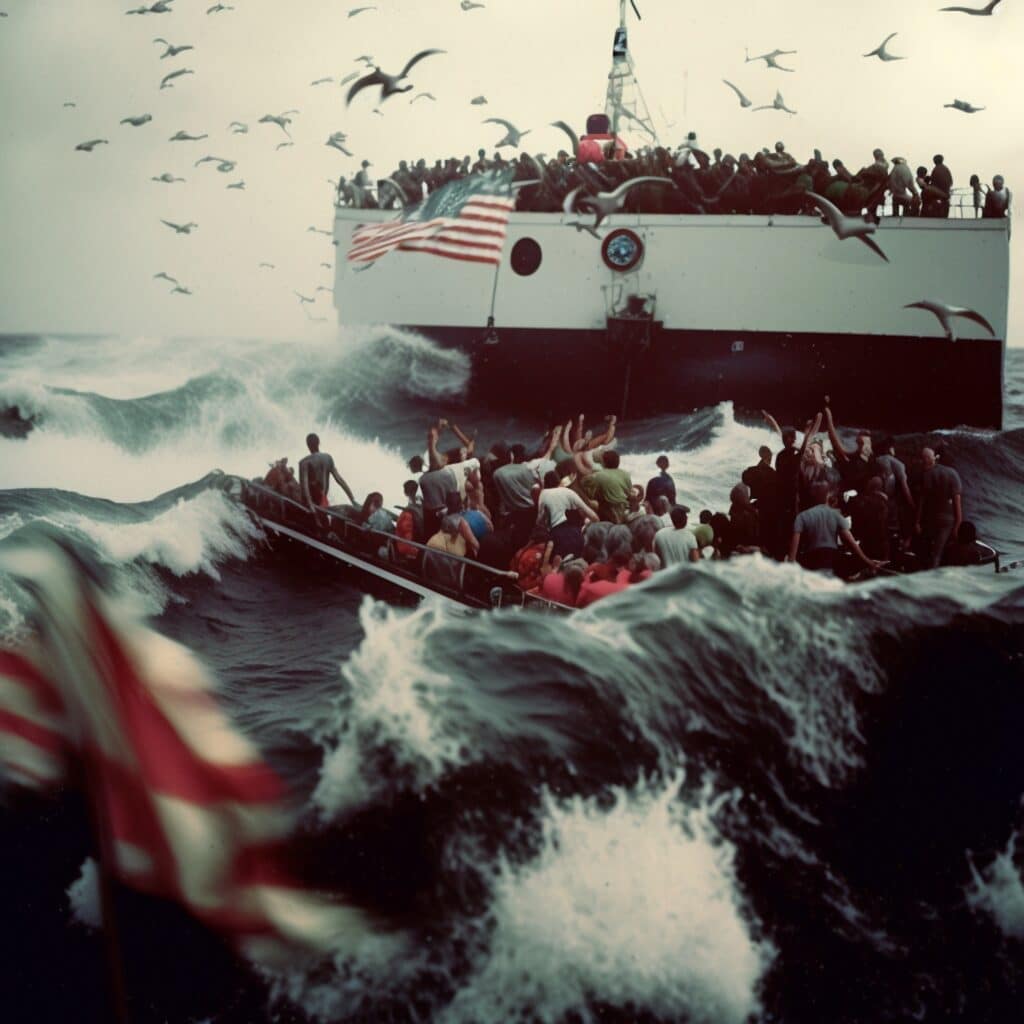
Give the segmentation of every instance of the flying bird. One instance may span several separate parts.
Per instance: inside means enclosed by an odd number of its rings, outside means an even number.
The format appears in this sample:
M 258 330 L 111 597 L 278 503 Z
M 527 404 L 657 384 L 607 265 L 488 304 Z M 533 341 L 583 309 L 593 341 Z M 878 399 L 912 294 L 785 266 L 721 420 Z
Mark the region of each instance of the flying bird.
M 184 75 L 192 74 L 196 73 L 192 69 L 182 68 L 174 71 L 166 75 L 161 82 L 160 89 L 169 88 L 173 87 L 170 83 L 175 79 Z
M 727 80 L 722 80 L 736 95 L 738 98 L 742 108 L 748 108 L 752 106 L 752 102 L 747 98 L 741 90 L 732 83 Z
M 236 9 L 232 6 L 226 5 L 218 3 L 208 8 L 206 12 L 208 15 L 221 12 Z
M 595 194 L 579 194 L 583 186 L 575 188 L 567 197 L 562 208 L 568 213 L 579 211 L 595 213 L 595 221 L 592 227 L 596 230 L 605 218 L 621 210 L 627 196 L 632 189 L 642 184 L 654 183 L 676 188 L 675 183 L 669 178 L 654 176 L 641 176 L 630 179 L 611 192 L 600 191 Z
M 374 58 L 370 55 L 360 55 L 354 59 L 358 62 L 362 62 L 368 66 L 373 66 Z
M 160 58 L 163 59 L 176 56 L 180 53 L 194 48 L 193 44 L 177 45 L 172 44 L 162 37 L 158 37 L 151 40 L 155 43 L 163 44 L 167 48 Z
M 154 279 L 162 279 L 168 282 L 176 285 L 179 284 L 178 280 L 169 275 L 165 272 L 161 271 L 154 275 L 153 274 Z
M 325 292 L 332 293 L 333 289 L 329 287 L 321 285 L 315 289 L 315 294 L 321 292 Z
M 324 262 L 321 262 L 320 265 L 321 267 L 329 270 L 333 269 L 333 268 L 332 264 Z
M 174 0 L 159 0 L 148 7 L 144 6 L 124 12 L 128 14 L 144 15 L 151 13 L 171 13 L 172 11 L 170 4 Z
M 339 85 L 343 86 L 347 84 L 360 76 L 360 71 L 354 71 L 339 80 Z
M 267 262 L 259 262 L 259 268 L 276 269 L 275 265 L 271 263 Z
M 479 95 L 470 100 L 470 105 L 486 105 L 488 101 L 485 96 Z
M 460 6 L 463 11 L 467 11 L 480 8 L 481 9 L 485 7 L 485 5 L 481 3 L 476 3 L 471 0 L 460 0 Z
M 272 123 L 277 125 L 290 137 L 290 133 L 286 126 L 292 122 L 292 118 L 287 115 L 298 114 L 298 110 L 289 110 L 277 115 L 267 114 L 260 118 L 258 123 Z
M 764 60 L 767 68 L 793 73 L 794 69 L 786 68 L 777 63 L 777 57 L 796 53 L 799 51 L 784 51 L 777 49 L 771 52 L 751 57 L 746 49 L 745 52 L 745 62 L 751 62 L 759 60 Z
M 580 143 L 578 136 L 570 126 L 565 122 L 561 120 L 552 123 L 552 126 L 561 129 L 568 137 L 572 147 L 572 151 L 574 156 L 578 155 Z
M 829 226 L 840 241 L 855 237 L 873 250 L 885 261 L 889 262 L 888 258 L 874 240 L 868 237 L 876 231 L 876 225 L 858 217 L 846 216 L 831 202 L 818 194 L 808 191 L 807 195 L 815 204 L 823 215 L 822 220 Z
M 331 83 L 335 80 L 331 77 L 323 77 L 309 83 L 312 86 L 316 86 L 327 83 Z
M 192 291 L 186 287 L 179 285 L 173 289 L 169 294 L 176 294 L 193 295 Z
M 952 108 L 965 113 L 972 114 L 987 109 L 984 107 L 977 107 L 966 101 L 955 99 L 952 103 L 944 104 L 944 108 Z
M 63 108 L 74 108 L 77 106 L 75 102 L 69 101 L 63 103 Z
M 249 132 L 248 126 L 244 123 L 236 121 L 232 121 L 229 126 L 232 134 L 244 134 Z
M 161 222 L 170 227 L 178 234 L 190 234 L 193 228 L 198 228 L 198 224 L 191 222 L 185 225 L 181 225 L 161 219 Z
M 334 148 L 348 157 L 354 156 L 343 144 L 347 137 L 343 132 L 334 132 L 328 139 L 324 145 Z
M 92 152 L 94 147 L 100 144 L 109 144 L 109 140 L 103 139 L 95 139 L 80 143 L 75 148 L 76 151 Z
M 196 136 L 191 135 L 183 130 L 179 130 L 174 136 L 170 137 L 168 141 L 199 141 L 208 138 L 208 134 L 203 134 Z
M 797 112 L 787 107 L 783 98 L 781 92 L 777 91 L 776 96 L 771 104 L 754 107 L 753 110 L 757 111 L 769 109 L 773 109 L 783 111 L 795 116 Z
M 121 125 L 128 124 L 137 127 L 146 124 L 152 120 L 152 115 L 147 113 L 139 116 L 123 118 L 120 122 Z
M 506 128 L 506 135 L 496 144 L 496 148 L 507 146 L 518 148 L 522 137 L 530 132 L 530 130 L 520 131 L 509 121 L 501 118 L 488 118 L 481 123 L 494 123 L 502 125 Z
M 436 101 L 436 97 L 432 93 L 428 92 L 420 92 L 410 101 L 410 105 L 414 103 L 418 100 L 424 98 L 430 99 L 432 101 Z
M 151 178 L 151 181 L 166 183 L 183 182 L 187 179 L 173 176 L 170 172 L 165 172 L 160 175 Z
M 906 304 L 904 308 L 917 308 L 925 310 L 931 313 L 937 318 L 945 333 L 948 340 L 956 341 L 951 321 L 954 316 L 966 319 L 978 324 L 986 329 L 992 337 L 996 336 L 993 326 L 979 313 L 969 308 L 951 305 L 935 300 L 922 300 L 917 302 Z
M 228 184 L 226 187 L 228 189 L 245 190 L 245 184 L 244 180 L 240 180 L 240 181 Z
M 296 291 L 292 292 L 299 298 L 300 304 L 313 303 L 315 302 L 315 298 L 307 297 Z
M 229 160 L 229 159 L 211 155 L 207 155 L 195 162 L 194 166 L 198 167 L 201 164 L 208 162 L 214 162 L 218 164 L 217 170 L 222 173 L 228 173 L 234 169 L 236 165 L 236 161 Z
M 899 33 L 894 32 L 887 36 L 877 48 L 862 56 L 869 58 L 876 56 L 882 61 L 887 62 L 907 59 L 907 58 L 894 55 L 888 52 L 887 46 L 891 39 Z
M 313 232 L 322 234 L 331 237 L 333 232 L 329 230 L 319 229 L 312 225 L 307 228 L 307 233 Z
M 372 113 L 376 114 L 383 117 L 384 116 L 383 111 L 381 111 L 379 107 L 374 107 L 371 112 Z
M 410 59 L 398 75 L 390 75 L 375 65 L 373 72 L 359 79 L 349 88 L 345 103 L 349 105 L 357 94 L 364 89 L 376 85 L 380 85 L 380 101 L 385 100 L 395 93 L 411 91 L 414 87 L 411 83 L 401 88 L 398 83 L 407 77 L 412 68 L 420 61 L 431 55 L 443 53 L 447 51 L 436 49 L 429 49 L 418 52 Z
M 348 12 L 348 18 L 354 17 L 363 12 L 378 9 L 374 6 L 363 6 L 350 9 Z
M 953 6 L 941 8 L 939 12 L 955 12 L 975 16 L 991 16 L 1001 0 L 992 0 L 988 4 L 981 8 L 971 8 L 963 6 Z
M 275 151 L 285 148 L 294 147 L 294 141 L 283 141 L 285 142 L 278 143 L 275 147 Z

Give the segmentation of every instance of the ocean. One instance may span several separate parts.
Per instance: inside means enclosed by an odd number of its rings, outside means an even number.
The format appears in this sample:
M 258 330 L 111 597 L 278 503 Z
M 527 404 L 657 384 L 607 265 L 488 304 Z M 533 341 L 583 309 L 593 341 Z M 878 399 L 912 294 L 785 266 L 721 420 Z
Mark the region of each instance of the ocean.
M 40 519 L 68 532 L 111 568 L 116 586 L 162 632 L 191 646 L 217 673 L 225 706 L 291 785 L 304 810 L 293 853 L 303 878 L 336 889 L 375 916 L 379 940 L 285 974 L 251 970 L 177 908 L 123 889 L 115 901 L 132 1021 L 228 1024 L 275 1022 L 786 1022 L 1019 1021 L 1024 1002 L 1024 769 L 1024 577 L 951 570 L 848 586 L 755 557 L 676 570 L 568 618 L 417 605 L 351 572 L 274 545 L 208 480 L 213 470 L 258 477 L 281 455 L 297 463 L 307 431 L 316 430 L 358 498 L 375 489 L 398 504 L 408 456 L 423 450 L 427 421 L 444 414 L 481 439 L 533 442 L 547 425 L 468 402 L 466 361 L 412 335 L 369 331 L 316 341 L 24 336 L 0 337 L 0 546 Z M 6 1022 L 111 1021 L 91 879 L 92 846 L 79 793 L 70 789 L 49 800 L 8 793 L 0 804 L 1 1012 Z M 729 489 L 771 436 L 755 415 L 726 404 L 621 425 L 619 451 L 633 479 L 646 480 L 667 452 L 681 499 L 694 509 L 727 510 Z M 1009 555 L 1024 555 L 1024 350 L 1008 351 L 1004 431 L 948 430 L 935 437 L 965 482 L 964 510 L 982 538 Z M 0 578 L 0 638 L 23 623 L 24 600 Z M 917 434 L 896 439 L 901 451 L 921 446 Z

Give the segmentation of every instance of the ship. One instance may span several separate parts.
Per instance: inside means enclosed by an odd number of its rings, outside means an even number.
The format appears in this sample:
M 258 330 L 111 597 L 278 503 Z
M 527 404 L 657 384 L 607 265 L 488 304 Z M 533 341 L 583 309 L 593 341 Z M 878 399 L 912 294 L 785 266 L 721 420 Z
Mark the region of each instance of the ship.
M 873 236 L 888 261 L 854 239 L 840 240 L 822 218 L 806 215 L 679 215 L 614 213 L 594 233 L 578 230 L 579 217 L 563 213 L 512 212 L 501 260 L 496 267 L 397 251 L 367 274 L 345 260 L 357 227 L 394 219 L 394 211 L 336 207 L 333 233 L 338 255 L 333 293 L 340 326 L 394 325 L 465 353 L 471 362 L 470 399 L 563 417 L 573 409 L 643 416 L 732 402 L 737 410 L 769 409 L 777 419 L 801 426 L 821 408 L 825 395 L 846 421 L 902 432 L 958 426 L 1001 429 L 1009 283 L 1009 219 L 976 219 L 974 207 L 953 203 L 949 218 L 883 216 Z M 622 125 L 653 144 L 657 137 L 639 88 L 628 44 L 626 0 L 620 0 L 604 111 L 614 137 Z M 959 317 L 951 335 L 929 311 L 908 306 L 926 299 L 977 310 L 993 329 Z

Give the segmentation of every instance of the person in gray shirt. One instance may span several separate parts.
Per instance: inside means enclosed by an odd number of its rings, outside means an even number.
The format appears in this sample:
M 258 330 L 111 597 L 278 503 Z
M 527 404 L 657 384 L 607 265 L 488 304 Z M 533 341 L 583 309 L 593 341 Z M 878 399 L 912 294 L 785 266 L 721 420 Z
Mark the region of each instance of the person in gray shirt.
M 887 526 L 890 534 L 897 533 L 902 537 L 909 536 L 910 518 L 908 514 L 914 512 L 914 502 L 909 487 L 905 465 L 895 454 L 895 446 L 892 437 L 884 437 L 878 445 L 880 453 L 875 460 L 882 477 L 883 489 L 888 501 L 888 519 Z M 901 520 L 901 512 L 906 513 L 906 518 Z
M 338 472 L 332 456 L 319 450 L 320 440 L 316 433 L 311 433 L 305 438 L 310 454 L 301 459 L 299 464 L 300 474 L 300 483 L 304 502 L 311 511 L 329 507 L 327 496 L 329 484 L 329 477 L 333 477 L 346 494 L 351 504 L 358 505 L 350 488 Z
M 926 545 L 925 560 L 928 568 L 938 568 L 949 539 L 957 535 L 962 521 L 962 488 L 959 476 L 951 467 L 940 465 L 934 450 L 928 446 L 921 450 L 924 467 L 920 499 L 916 514 L 915 531 L 923 537 Z
M 803 541 L 803 552 L 800 556 L 799 561 L 804 568 L 816 571 L 833 571 L 838 553 L 839 539 L 868 569 L 876 570 L 886 563 L 867 558 L 850 531 L 850 523 L 838 510 L 829 504 L 829 486 L 825 482 L 812 485 L 811 494 L 814 504 L 797 515 L 794 522 L 787 561 L 793 562 L 798 560 L 798 553 Z

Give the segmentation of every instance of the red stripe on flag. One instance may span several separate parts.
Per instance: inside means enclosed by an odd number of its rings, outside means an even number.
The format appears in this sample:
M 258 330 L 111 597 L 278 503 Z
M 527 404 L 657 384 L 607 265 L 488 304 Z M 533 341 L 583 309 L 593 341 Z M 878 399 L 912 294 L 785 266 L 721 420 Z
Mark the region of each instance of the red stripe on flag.
M 50 754 L 60 757 L 64 748 L 64 738 L 59 734 L 20 716 L 0 708 L 0 732 L 11 734 L 29 742 Z
M 65 710 L 62 698 L 53 683 L 44 676 L 35 665 L 22 656 L 13 652 L 0 650 L 0 674 L 26 687 L 32 691 L 41 708 L 54 713 L 62 714 Z

